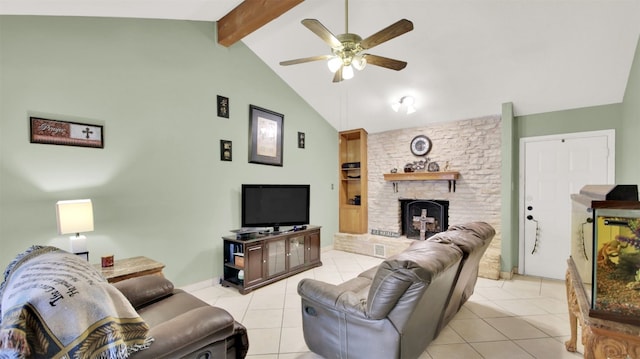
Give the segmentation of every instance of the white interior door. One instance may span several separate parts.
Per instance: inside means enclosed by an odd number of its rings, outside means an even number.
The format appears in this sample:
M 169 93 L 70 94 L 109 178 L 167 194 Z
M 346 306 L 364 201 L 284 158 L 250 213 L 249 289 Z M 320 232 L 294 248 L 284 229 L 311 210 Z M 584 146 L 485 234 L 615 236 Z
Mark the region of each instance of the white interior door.
M 520 142 L 520 245 L 519 270 L 521 274 L 559 279 L 565 279 L 566 263 L 571 251 L 571 194 L 578 193 L 583 186 L 589 184 L 614 184 L 615 164 L 615 130 L 589 132 L 539 137 L 522 138 Z

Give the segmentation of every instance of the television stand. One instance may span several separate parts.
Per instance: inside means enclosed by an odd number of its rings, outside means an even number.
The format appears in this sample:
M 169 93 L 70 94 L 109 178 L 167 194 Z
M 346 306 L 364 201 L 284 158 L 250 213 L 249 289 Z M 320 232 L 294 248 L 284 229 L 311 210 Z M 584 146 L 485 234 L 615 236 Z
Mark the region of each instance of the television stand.
M 307 229 L 263 236 L 251 239 L 237 239 L 236 235 L 223 236 L 223 275 L 221 279 L 221 285 L 237 288 L 241 294 L 245 294 L 253 290 L 315 267 L 322 265 L 320 254 L 320 226 L 307 226 Z

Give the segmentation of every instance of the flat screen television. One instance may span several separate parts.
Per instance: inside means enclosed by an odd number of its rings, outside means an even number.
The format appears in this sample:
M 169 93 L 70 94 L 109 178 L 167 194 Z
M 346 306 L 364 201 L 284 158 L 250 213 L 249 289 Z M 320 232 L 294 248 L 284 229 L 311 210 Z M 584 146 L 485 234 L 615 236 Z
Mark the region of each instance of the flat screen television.
M 273 227 L 273 232 L 280 232 L 279 226 L 288 226 L 305 225 L 309 223 L 310 197 L 310 185 L 292 184 L 243 184 L 241 193 L 242 197 L 241 209 L 242 213 L 241 218 L 241 224 L 243 228 L 252 227 Z

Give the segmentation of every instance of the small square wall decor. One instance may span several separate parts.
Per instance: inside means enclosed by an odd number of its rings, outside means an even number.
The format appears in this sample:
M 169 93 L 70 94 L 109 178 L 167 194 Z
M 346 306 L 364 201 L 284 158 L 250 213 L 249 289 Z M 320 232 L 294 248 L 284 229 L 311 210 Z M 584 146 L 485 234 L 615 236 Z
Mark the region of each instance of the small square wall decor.
M 232 161 L 232 141 L 226 140 L 220 140 L 220 160 L 223 161 Z
M 217 115 L 218 117 L 229 118 L 229 98 L 218 95 L 217 98 Z

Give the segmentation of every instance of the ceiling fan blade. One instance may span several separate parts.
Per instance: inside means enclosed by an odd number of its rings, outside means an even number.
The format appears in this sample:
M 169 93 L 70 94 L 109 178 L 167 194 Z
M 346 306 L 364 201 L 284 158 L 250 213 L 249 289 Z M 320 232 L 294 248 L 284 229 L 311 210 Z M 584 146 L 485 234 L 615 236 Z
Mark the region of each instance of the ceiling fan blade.
M 326 60 L 332 57 L 332 55 L 317 55 L 319 56 L 315 56 L 304 58 L 295 59 L 291 60 L 283 61 L 279 63 L 280 65 L 285 66 L 299 64 L 309 62 L 322 60 Z
M 343 67 L 342 65 L 335 73 L 333 80 L 334 83 L 341 82 L 343 79 L 342 75 Z
M 305 19 L 301 21 L 303 25 L 313 32 L 329 45 L 332 48 L 337 48 L 342 47 L 341 42 L 337 39 L 335 35 L 332 33 L 323 25 L 316 19 Z
M 407 66 L 407 62 L 370 54 L 364 54 L 363 56 L 366 60 L 368 64 L 379 66 L 391 69 L 398 71 L 403 69 Z
M 362 40 L 360 44 L 363 49 L 369 49 L 403 34 L 412 30 L 413 30 L 413 23 L 406 19 L 402 19 L 391 25 L 368 37 Z

